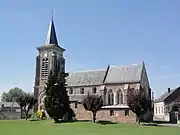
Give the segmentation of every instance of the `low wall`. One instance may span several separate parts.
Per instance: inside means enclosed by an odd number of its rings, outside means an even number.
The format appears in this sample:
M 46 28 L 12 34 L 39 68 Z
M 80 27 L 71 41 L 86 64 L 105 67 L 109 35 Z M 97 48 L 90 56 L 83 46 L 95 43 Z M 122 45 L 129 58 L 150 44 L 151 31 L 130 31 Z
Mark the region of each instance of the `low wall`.
M 19 119 L 21 118 L 21 113 L 19 112 L 0 112 L 0 120 L 6 120 Z
M 127 116 L 125 116 L 125 111 L 123 108 L 122 110 L 116 109 L 103 109 L 99 111 L 98 112 L 96 117 L 98 121 L 104 121 L 121 122 L 134 122 L 136 121 L 136 117 L 134 113 L 131 111 L 129 111 L 129 115 Z M 75 113 L 77 121 L 78 120 L 92 120 L 92 113 L 90 111 L 86 111 L 83 106 L 82 104 L 78 104 L 75 108 L 75 105 L 73 104 L 71 104 L 71 106 Z

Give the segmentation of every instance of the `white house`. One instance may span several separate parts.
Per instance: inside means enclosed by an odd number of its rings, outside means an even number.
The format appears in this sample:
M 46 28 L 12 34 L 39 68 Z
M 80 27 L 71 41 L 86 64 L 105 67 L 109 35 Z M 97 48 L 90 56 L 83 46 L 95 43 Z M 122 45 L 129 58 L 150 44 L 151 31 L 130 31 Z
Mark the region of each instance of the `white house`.
M 170 90 L 172 89 L 168 88 L 168 91 L 166 92 L 156 100 L 155 99 L 154 106 L 154 120 L 163 121 L 171 121 L 172 118 L 171 117 L 169 112 L 171 111 L 170 107 L 171 107 L 173 103 L 177 103 L 178 101 L 180 104 L 180 87 Z

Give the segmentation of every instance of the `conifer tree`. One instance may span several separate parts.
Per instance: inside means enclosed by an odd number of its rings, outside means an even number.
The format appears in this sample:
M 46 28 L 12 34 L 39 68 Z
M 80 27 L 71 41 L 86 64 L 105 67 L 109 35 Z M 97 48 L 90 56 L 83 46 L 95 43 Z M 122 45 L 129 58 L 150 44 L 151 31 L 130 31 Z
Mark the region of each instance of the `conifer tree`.
M 69 111 L 70 107 L 69 97 L 66 90 L 66 86 L 65 73 L 59 73 L 58 69 L 53 71 L 52 70 L 49 76 L 48 81 L 46 84 L 47 85 L 46 88 L 45 95 L 46 93 L 45 104 L 45 108 L 50 117 L 54 119 L 55 122 L 59 122 L 59 119 L 63 119 L 63 116 Z

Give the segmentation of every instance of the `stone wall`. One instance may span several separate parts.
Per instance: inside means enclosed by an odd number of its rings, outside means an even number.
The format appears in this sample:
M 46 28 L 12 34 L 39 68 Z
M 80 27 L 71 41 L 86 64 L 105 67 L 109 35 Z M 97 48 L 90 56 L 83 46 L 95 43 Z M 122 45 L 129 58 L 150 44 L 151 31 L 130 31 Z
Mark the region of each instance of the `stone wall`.
M 120 122 L 135 122 L 136 118 L 134 113 L 129 110 L 129 116 L 125 116 L 125 109 L 117 109 L 113 108 L 115 109 L 103 109 L 99 111 L 98 110 L 97 116 L 98 117 L 96 117 L 98 121 L 102 121 L 106 120 L 104 121 Z M 79 120 L 92 120 L 92 113 L 90 111 L 86 111 L 84 108 L 82 104 L 72 103 L 71 102 L 71 106 L 74 111 L 76 115 L 76 119 Z
M 19 112 L 0 112 L 0 120 L 6 120 L 19 119 L 21 118 L 21 113 Z

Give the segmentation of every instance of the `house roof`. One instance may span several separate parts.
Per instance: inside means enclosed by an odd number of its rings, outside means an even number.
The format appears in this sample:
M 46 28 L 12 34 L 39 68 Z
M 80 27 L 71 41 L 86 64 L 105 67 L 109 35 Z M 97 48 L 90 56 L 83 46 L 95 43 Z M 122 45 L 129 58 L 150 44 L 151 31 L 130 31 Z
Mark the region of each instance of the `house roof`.
M 14 102 L 0 102 L 0 108 L 2 108 L 3 103 L 4 105 L 4 107 L 13 107 L 11 106 L 16 107 L 20 107 L 18 103 L 16 102 L 12 103 Z
M 170 90 L 170 92 L 166 92 L 157 99 L 155 100 L 156 104 L 158 102 L 163 102 L 165 100 L 177 90 L 179 89 L 177 88 Z
M 93 71 L 84 71 L 76 72 L 69 74 L 69 75 L 66 79 L 68 86 L 75 86 L 92 85 L 100 85 L 103 83 L 125 83 L 134 82 L 138 82 L 140 81 L 143 67 L 143 64 L 135 64 L 137 65 L 119 66 L 109 66 L 105 69 Z

